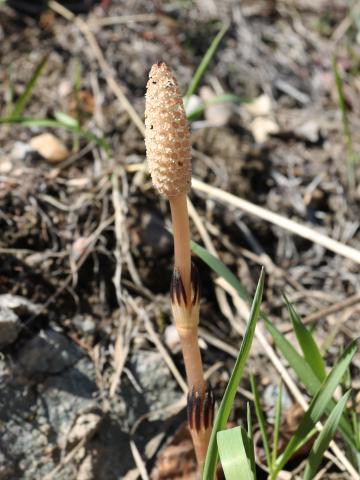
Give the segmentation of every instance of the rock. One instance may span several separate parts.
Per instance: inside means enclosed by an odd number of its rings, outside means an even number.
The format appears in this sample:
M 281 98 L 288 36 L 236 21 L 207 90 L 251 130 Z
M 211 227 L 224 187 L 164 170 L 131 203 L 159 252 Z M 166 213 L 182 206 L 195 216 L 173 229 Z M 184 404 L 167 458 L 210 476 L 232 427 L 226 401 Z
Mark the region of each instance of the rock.
M 164 341 L 166 345 L 173 354 L 179 352 L 181 348 L 180 339 L 179 335 L 175 326 L 171 324 L 166 327 L 164 333 Z
M 257 143 L 264 143 L 268 139 L 271 134 L 277 134 L 280 130 L 278 125 L 272 118 L 259 116 L 252 121 L 249 126 L 251 132 L 254 138 Z
M 64 160 L 69 156 L 69 152 L 65 145 L 56 137 L 50 133 L 45 133 L 39 135 L 32 138 L 30 142 L 30 147 L 37 152 L 50 163 L 58 163 Z
M 262 94 L 251 102 L 249 103 L 245 103 L 244 106 L 245 110 L 255 117 L 260 116 L 267 116 L 271 114 L 272 112 L 271 98 L 267 95 L 266 94 Z
M 257 143 L 261 144 L 267 141 L 270 135 L 278 133 L 280 130 L 279 126 L 275 120 L 272 109 L 272 105 L 270 97 L 264 93 L 249 103 L 245 104 L 243 110 L 246 112 L 245 121 L 254 138 Z
M 95 332 L 96 328 L 96 322 L 94 318 L 92 316 L 88 315 L 75 315 L 73 318 L 73 323 L 75 327 L 76 327 L 78 331 L 86 335 L 91 335 Z
M 18 141 L 14 143 L 14 144 L 11 151 L 11 158 L 16 161 L 23 162 L 26 158 L 29 154 L 30 155 L 33 150 L 29 144 L 22 142 Z
M 81 358 L 82 354 L 80 350 L 74 343 L 69 341 L 64 335 L 54 330 L 49 329 L 42 332 L 28 342 L 21 351 L 19 355 L 18 360 L 27 375 L 46 374 L 53 374 L 58 373 L 69 367 Z
M 6 174 L 10 173 L 13 167 L 13 165 L 10 159 L 6 157 L 4 157 L 0 159 L 0 174 Z
M 186 115 L 188 116 L 195 112 L 202 104 L 202 101 L 200 97 L 196 95 L 191 95 L 185 103 L 185 107 Z
M 279 394 L 279 388 L 277 384 L 270 383 L 265 389 L 263 393 L 263 402 L 266 407 L 267 417 L 269 423 L 274 423 L 276 404 Z M 292 401 L 288 393 L 286 388 L 283 388 L 282 395 L 282 411 L 289 409 L 292 405 Z
M 42 306 L 34 303 L 27 299 L 23 297 L 18 295 L 6 294 L 0 294 L 0 307 L 7 308 L 11 310 L 17 315 L 21 317 L 22 316 L 36 314 L 40 313 Z
M 308 142 L 313 143 L 317 143 L 320 139 L 321 134 L 320 131 L 320 126 L 318 122 L 314 120 L 310 120 L 299 126 L 295 129 L 295 134 L 300 138 Z
M 11 361 L 2 366 L 5 361 L 0 359 L 0 432 L 1 444 L 0 448 L 4 458 L 0 454 L 0 480 L 20 479 L 29 480 L 44 478 L 58 465 L 60 459 L 53 452 L 60 452 L 63 447 L 66 454 L 72 447 L 68 437 L 75 425 L 75 430 L 80 427 L 77 420 L 82 418 L 85 422 L 80 422 L 83 428 L 82 432 L 91 435 L 93 426 L 98 424 L 96 419 L 90 416 L 90 412 L 96 416 L 99 406 L 95 396 L 98 392 L 95 380 L 95 369 L 91 360 L 85 354 L 81 359 L 67 368 L 59 374 L 50 374 L 41 382 L 35 382 L 31 379 L 24 377 L 22 369 Z M 74 472 L 74 462 L 64 466 L 56 476 L 56 480 L 74 480 L 78 478 Z M 56 331 L 57 337 L 62 335 Z M 77 439 L 75 433 L 72 439 Z M 53 335 L 46 332 L 48 337 Z
M 0 305 L 0 348 L 9 345 L 14 342 L 17 338 L 20 331 L 22 327 L 21 322 L 18 316 L 9 308 Z
M 208 121 L 208 125 L 214 127 L 222 127 L 228 124 L 230 119 L 232 115 L 232 104 L 229 102 L 216 102 L 216 98 L 218 97 L 212 89 L 207 86 L 205 86 L 200 89 L 200 95 L 202 99 L 206 104 L 205 113 L 205 119 Z

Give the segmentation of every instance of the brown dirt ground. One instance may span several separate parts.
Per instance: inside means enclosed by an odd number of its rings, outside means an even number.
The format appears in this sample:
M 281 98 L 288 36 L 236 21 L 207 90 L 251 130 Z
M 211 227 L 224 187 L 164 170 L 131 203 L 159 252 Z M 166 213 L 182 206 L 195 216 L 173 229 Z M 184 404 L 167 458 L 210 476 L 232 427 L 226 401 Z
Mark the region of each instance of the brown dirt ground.
M 149 176 L 141 169 L 145 156 L 143 137 L 107 84 L 107 72 L 97 64 L 93 48 L 75 24 L 50 11 L 38 18 L 21 17 L 5 6 L 0 6 L 0 114 L 4 117 L 24 89 L 37 65 L 48 54 L 47 64 L 23 113 L 30 118 L 54 118 L 56 111 L 79 117 L 83 128 L 105 138 L 111 147 L 109 156 L 95 141 L 77 137 L 65 129 L 50 129 L 40 126 L 0 125 L 0 294 L 20 295 L 42 309 L 19 314 L 23 328 L 15 343 L 4 347 L 0 365 L 0 479 L 134 479 L 140 476 L 133 457 L 135 444 L 151 478 L 194 478 L 193 458 L 183 426 L 185 415 L 181 388 L 172 377 L 151 336 L 151 325 L 183 375 L 181 355 L 173 350 L 170 309 L 168 303 L 172 248 L 168 206 L 153 190 Z M 306 0 L 268 0 L 216 2 L 212 0 L 154 2 L 112 0 L 105 11 L 99 7 L 82 17 L 93 33 L 119 85 L 141 118 L 144 110 L 144 91 L 150 66 L 160 59 L 170 64 L 184 93 L 194 72 L 222 21 L 231 25 L 201 83 L 216 92 L 233 93 L 250 103 L 264 94 L 269 101 L 265 110 L 251 113 L 244 102 L 231 105 L 223 122 L 213 126 L 222 112 L 212 109 L 192 123 L 195 177 L 301 223 L 353 247 L 359 249 L 360 187 L 349 188 L 346 149 L 331 59 L 335 54 L 342 79 L 354 153 L 360 153 L 360 10 L 344 0 L 310 2 Z M 261 264 L 266 264 L 267 276 L 263 307 L 275 324 L 282 327 L 290 322 L 281 296 L 284 291 L 303 317 L 359 292 L 359 264 L 194 190 L 190 195 L 219 255 L 250 292 L 254 292 Z M 238 348 L 241 339 L 228 320 L 243 323 L 229 296 L 230 314 L 220 310 L 214 290 L 214 275 L 197 259 L 203 285 L 201 319 L 203 355 L 206 369 L 219 362 L 210 379 L 219 400 L 234 362 L 228 347 Z M 359 302 L 319 319 L 312 326 L 330 367 L 343 347 L 359 334 Z M 261 348 L 255 344 L 246 370 L 256 374 L 269 418 L 278 375 Z M 70 158 L 54 165 L 27 148 L 32 137 L 50 130 L 70 148 Z M 39 368 L 43 352 L 32 367 L 34 351 L 46 344 L 50 362 L 59 340 L 64 350 L 75 348 L 61 368 Z M 231 418 L 236 424 L 242 421 L 249 382 L 246 374 Z M 93 424 L 72 437 L 69 433 L 76 421 L 91 412 Z M 323 478 L 350 478 L 330 462 Z M 269 124 L 277 130 L 260 141 L 254 134 L 255 119 L 262 133 Z M 353 388 L 358 391 L 360 357 L 354 357 Z M 197 229 L 192 225 L 193 240 L 203 243 Z M 80 93 L 76 93 L 76 69 L 80 69 Z M 304 456 L 289 467 L 296 470 Z

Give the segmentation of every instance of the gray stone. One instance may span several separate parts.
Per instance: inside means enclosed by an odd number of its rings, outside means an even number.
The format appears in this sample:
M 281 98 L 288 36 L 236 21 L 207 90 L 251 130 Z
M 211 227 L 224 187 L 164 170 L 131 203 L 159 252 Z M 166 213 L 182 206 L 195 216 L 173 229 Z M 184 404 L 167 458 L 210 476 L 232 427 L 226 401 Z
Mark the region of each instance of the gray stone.
M 18 295 L 6 294 L 0 294 L 0 307 L 4 307 L 13 310 L 18 316 L 33 314 L 38 314 L 41 310 L 42 306 L 34 303 L 27 299 L 23 297 Z
M 54 330 L 49 329 L 42 332 L 28 342 L 21 351 L 17 359 L 28 375 L 45 374 L 51 374 L 58 373 L 62 371 L 75 363 L 82 355 L 81 351 L 74 343 L 69 341 L 64 335 Z
M 320 126 L 318 122 L 314 120 L 310 120 L 305 123 L 299 126 L 295 129 L 295 134 L 300 138 L 308 142 L 312 143 L 316 143 L 319 141 L 321 133 L 320 128 Z
M 19 318 L 11 309 L 4 306 L 0 306 L 0 348 L 9 345 L 14 342 L 17 338 L 20 331 L 22 327 L 21 322 Z
M 98 392 L 95 380 L 95 371 L 93 363 L 86 355 L 59 373 L 45 375 L 44 382 L 32 382 L 24 376 L 19 366 L 10 362 L 0 378 L 0 447 L 5 449 L 0 456 L 0 480 L 16 480 L 20 479 L 31 480 L 43 478 L 55 468 L 59 461 L 57 454 L 63 447 L 67 453 L 71 447 L 68 441 L 68 435 L 78 418 L 93 412 L 96 416 L 98 409 L 98 402 L 95 397 Z M 56 476 L 56 480 L 73 480 L 77 478 L 73 462 L 63 468 Z M 69 347 L 67 339 L 57 332 L 47 332 L 45 337 L 65 338 L 66 342 L 61 341 L 63 346 Z M 75 359 L 74 354 L 70 353 L 69 358 Z M 32 349 L 37 345 L 33 341 Z M 50 452 L 55 452 L 54 458 Z
M 86 335 L 90 335 L 94 333 L 96 329 L 96 322 L 94 318 L 92 316 L 88 315 L 85 316 L 81 315 L 75 315 L 73 319 L 73 323 L 76 328 L 81 332 Z
M 26 143 L 20 141 L 16 141 L 14 145 L 11 152 L 11 156 L 14 160 L 23 162 L 26 159 L 27 155 L 31 153 L 33 151 L 32 150 L 31 146 Z

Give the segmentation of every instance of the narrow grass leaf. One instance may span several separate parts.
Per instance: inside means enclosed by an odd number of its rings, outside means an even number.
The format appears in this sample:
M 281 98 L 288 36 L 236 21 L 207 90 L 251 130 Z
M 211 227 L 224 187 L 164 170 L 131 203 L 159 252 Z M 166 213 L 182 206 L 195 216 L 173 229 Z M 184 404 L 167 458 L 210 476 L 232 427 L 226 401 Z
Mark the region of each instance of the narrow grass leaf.
M 57 111 L 54 115 L 56 119 L 59 122 L 64 126 L 68 127 L 72 129 L 77 128 L 79 128 L 79 122 L 74 118 L 68 115 L 63 112 Z
M 307 368 L 303 358 L 294 348 L 281 332 L 273 325 L 264 313 L 260 310 L 260 316 L 264 322 L 265 327 L 272 337 L 277 347 L 294 370 L 301 382 L 311 395 L 315 395 L 321 384 L 321 382 L 311 369 Z M 252 298 L 233 273 L 221 261 L 195 242 L 191 242 L 191 247 L 194 253 L 198 255 L 212 270 L 227 281 L 237 292 L 239 296 L 250 304 L 252 300 Z M 352 426 L 344 414 L 340 422 L 340 430 L 349 447 L 354 452 L 356 448 Z M 329 412 L 335 407 L 335 402 L 331 400 L 328 407 Z
M 247 404 L 247 435 L 249 439 L 249 456 L 251 463 L 252 472 L 256 475 L 255 450 L 254 452 L 254 448 L 253 429 L 251 414 L 251 409 L 249 401 Z
M 208 101 L 201 104 L 196 108 L 191 111 L 187 116 L 189 122 L 191 122 L 198 118 L 202 114 L 203 114 L 207 107 L 218 104 L 231 103 L 239 104 L 242 100 L 241 97 L 232 94 L 226 93 L 228 94 L 222 94 L 215 97 Z
M 264 322 L 266 327 L 273 339 L 276 346 L 281 352 L 302 383 L 311 395 L 315 395 L 320 387 L 321 383 L 319 379 L 311 369 L 306 364 L 303 358 L 295 349 L 280 331 L 265 317 Z M 348 444 L 354 449 L 354 440 L 351 425 L 347 418 L 344 415 L 340 422 L 340 430 Z M 335 406 L 335 400 L 330 400 L 327 411 L 330 412 Z
M 187 99 L 192 95 L 193 95 L 198 88 L 202 79 L 202 78 L 206 71 L 211 61 L 215 54 L 220 42 L 227 31 L 230 25 L 224 24 L 220 30 L 214 38 L 205 54 L 192 79 L 190 83 L 189 87 L 185 96 L 185 99 Z
M 326 378 L 326 373 L 325 364 L 318 347 L 312 335 L 303 324 L 299 316 L 292 305 L 285 296 L 285 299 L 295 333 L 298 341 L 307 363 L 321 382 Z
M 255 449 L 254 438 L 252 421 L 251 416 L 251 409 L 249 401 L 246 405 L 246 410 L 247 430 L 247 434 L 249 438 L 249 442 L 250 448 L 249 456 L 251 463 L 251 468 L 254 475 L 255 476 L 256 476 L 256 472 L 255 453 Z
M 344 92 L 343 83 L 337 64 L 336 58 L 334 55 L 332 63 L 333 73 L 335 78 L 335 82 L 337 91 L 338 103 L 339 109 L 341 113 L 343 134 L 345 144 L 347 152 L 347 156 L 348 180 L 350 187 L 354 187 L 356 183 L 355 178 L 355 163 L 357 160 L 357 156 L 354 154 L 352 136 L 348 116 Z
M 222 466 L 226 480 L 255 480 L 255 475 L 252 469 L 251 463 L 248 454 L 250 440 L 245 430 L 241 427 L 234 428 L 218 432 L 217 439 L 219 454 Z
M 255 410 L 259 425 L 263 442 L 265 452 L 266 460 L 269 471 L 271 471 L 272 462 L 271 461 L 270 449 L 268 436 L 266 430 L 266 422 L 264 417 L 260 400 L 259 394 L 253 375 L 251 375 L 250 378 L 251 387 L 254 399 Z
M 296 432 L 291 438 L 285 450 L 278 460 L 276 467 L 276 473 L 278 473 L 285 465 L 302 443 L 304 438 L 308 435 L 322 415 L 325 411 L 332 397 L 334 390 L 339 384 L 357 350 L 357 342 L 353 341 L 346 349 L 341 356 L 337 363 L 333 368 L 311 402 L 309 408 L 305 413 Z
M 32 95 L 34 89 L 38 80 L 42 74 L 45 67 L 48 59 L 48 54 L 41 60 L 40 64 L 36 68 L 30 80 L 27 84 L 24 91 L 15 103 L 14 107 L 10 115 L 12 117 L 20 117 L 26 105 L 30 99 Z
M 240 297 L 250 303 L 252 302 L 252 298 L 246 290 L 242 286 L 237 278 L 222 261 L 214 256 L 205 249 L 195 242 L 191 241 L 191 248 L 195 254 L 199 256 L 212 270 L 222 277 L 236 290 Z
M 81 138 L 84 138 L 89 141 L 93 141 L 107 153 L 109 153 L 110 149 L 109 145 L 105 138 L 100 137 L 88 130 L 72 126 L 69 122 L 64 123 L 58 120 L 54 119 L 41 118 L 23 117 L 0 117 L 0 124 L 18 124 L 28 128 L 34 127 L 57 128 L 65 129 L 73 133 Z
M 316 440 L 312 448 L 304 473 L 303 480 L 310 480 L 314 477 L 321 462 L 324 454 L 336 432 L 340 420 L 350 394 L 349 390 L 339 401 L 325 423 L 323 428 Z
M 229 417 L 238 386 L 241 380 L 245 364 L 249 354 L 255 331 L 256 323 L 258 319 L 259 315 L 264 286 L 264 270 L 262 269 L 252 305 L 249 319 L 237 359 L 215 419 L 204 467 L 203 480 L 213 480 L 215 476 L 218 457 L 216 438 L 217 433 L 225 428 Z
M 280 381 L 278 391 L 278 396 L 276 402 L 275 410 L 274 431 L 273 439 L 272 456 L 272 469 L 275 464 L 277 458 L 278 448 L 280 433 L 281 420 L 282 412 L 282 399 L 283 385 Z

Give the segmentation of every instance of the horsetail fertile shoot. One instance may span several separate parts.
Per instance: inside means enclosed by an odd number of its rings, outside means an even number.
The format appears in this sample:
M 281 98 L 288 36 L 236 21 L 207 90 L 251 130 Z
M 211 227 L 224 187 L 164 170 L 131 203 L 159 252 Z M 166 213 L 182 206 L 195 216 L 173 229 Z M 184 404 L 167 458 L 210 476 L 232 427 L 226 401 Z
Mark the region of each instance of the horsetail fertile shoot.
M 187 205 L 187 195 L 191 187 L 191 148 L 189 127 L 178 85 L 171 71 L 165 63 L 160 62 L 152 66 L 147 84 L 145 118 L 146 135 L 145 139 L 148 163 L 153 183 L 159 192 L 169 200 L 172 218 L 174 245 L 174 269 L 171 284 L 171 304 L 175 325 L 179 334 L 183 355 L 189 391 L 188 402 L 188 420 L 197 459 L 200 467 L 203 465 L 212 428 L 214 401 L 211 390 L 205 384 L 200 350 L 198 340 L 198 332 L 200 297 L 199 277 L 196 268 L 191 262 L 189 221 Z

